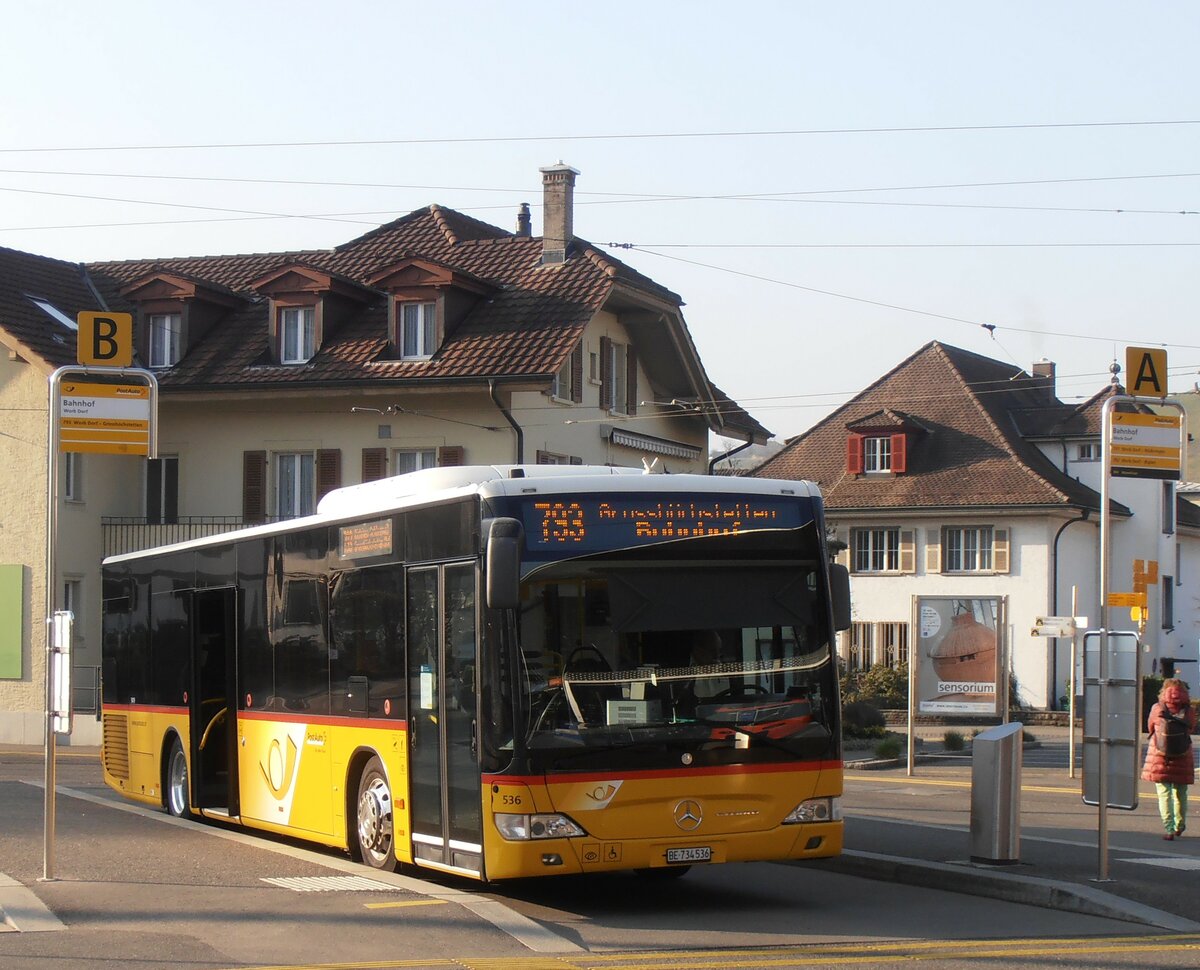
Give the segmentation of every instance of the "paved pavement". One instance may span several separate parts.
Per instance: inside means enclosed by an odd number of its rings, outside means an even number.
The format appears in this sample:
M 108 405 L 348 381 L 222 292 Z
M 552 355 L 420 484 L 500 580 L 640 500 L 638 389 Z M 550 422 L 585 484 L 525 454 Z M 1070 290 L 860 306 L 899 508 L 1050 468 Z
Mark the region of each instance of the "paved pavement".
M 924 743 L 912 776 L 907 773 L 904 761 L 878 764 L 869 750 L 848 752 L 844 805 L 847 821 L 846 851 L 840 858 L 815 864 L 830 871 L 1122 920 L 1179 932 L 1200 931 L 1200 815 L 1195 816 L 1196 837 L 1163 842 L 1152 786 L 1142 783 L 1137 811 L 1107 811 L 1107 851 L 1101 852 L 1097 835 L 1099 809 L 1081 803 L 1079 768 L 1073 779 L 1068 775 L 1066 729 L 1029 728 L 1036 744 L 1024 748 L 1019 815 L 1019 859 L 1001 865 L 970 858 L 982 842 L 972 836 L 972 765 L 970 752 L 946 752 L 940 743 L 944 728 L 920 730 Z M 5 917 L 13 924 L 19 915 L 30 927 L 52 915 L 29 910 L 29 894 L 0 882 L 0 930 Z M 40 758 L 40 749 L 0 745 L 0 757 Z M 70 748 L 70 759 L 97 757 L 96 749 Z

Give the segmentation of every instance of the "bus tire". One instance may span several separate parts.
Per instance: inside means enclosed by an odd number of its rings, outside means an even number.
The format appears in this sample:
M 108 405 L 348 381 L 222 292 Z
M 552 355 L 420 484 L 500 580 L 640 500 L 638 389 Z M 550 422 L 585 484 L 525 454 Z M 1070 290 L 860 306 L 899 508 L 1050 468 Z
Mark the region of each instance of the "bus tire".
M 171 745 L 166 766 L 166 781 L 164 787 L 166 813 L 178 818 L 187 819 L 191 818 L 188 766 L 186 756 L 181 743 L 176 736 Z
M 397 867 L 394 834 L 394 807 L 389 784 L 381 760 L 374 755 L 364 768 L 359 784 L 356 802 L 356 836 L 359 857 L 368 865 L 379 870 L 395 871 Z
M 645 868 L 639 868 L 634 870 L 638 876 L 650 879 L 661 880 L 682 878 L 690 869 L 691 865 L 676 865 Z

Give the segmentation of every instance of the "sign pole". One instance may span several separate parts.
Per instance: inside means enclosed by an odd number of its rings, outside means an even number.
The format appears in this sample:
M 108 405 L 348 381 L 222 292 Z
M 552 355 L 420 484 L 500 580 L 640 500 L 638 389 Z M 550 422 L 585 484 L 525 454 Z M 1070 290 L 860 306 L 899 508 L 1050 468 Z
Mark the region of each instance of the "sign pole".
M 1078 626 L 1076 625 L 1071 639 L 1070 654 L 1068 713 L 1069 739 L 1068 747 L 1069 761 L 1069 778 L 1075 779 L 1076 716 L 1076 667 L 1078 654 L 1079 636 Z M 1072 617 L 1078 616 L 1078 586 L 1073 585 L 1071 599 Z

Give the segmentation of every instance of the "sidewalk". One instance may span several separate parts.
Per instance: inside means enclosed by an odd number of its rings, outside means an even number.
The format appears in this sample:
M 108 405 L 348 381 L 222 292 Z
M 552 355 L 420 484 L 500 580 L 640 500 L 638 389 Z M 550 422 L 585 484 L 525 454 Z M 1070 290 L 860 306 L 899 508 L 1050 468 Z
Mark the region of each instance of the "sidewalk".
M 972 766 L 970 744 L 962 752 L 947 752 L 940 741 L 947 728 L 921 728 L 916 732 L 922 740 L 912 776 L 907 775 L 905 753 L 895 762 L 879 761 L 871 750 L 847 751 L 845 796 L 846 838 L 844 856 L 820 865 L 836 871 L 905 884 L 938 888 L 1136 922 L 1176 931 L 1194 932 L 1200 928 L 1200 837 L 1163 842 L 1154 786 L 1140 781 L 1138 807 L 1132 811 L 1110 809 L 1105 813 L 1107 826 L 1106 879 L 1100 881 L 1099 807 L 1081 802 L 1082 770 L 1077 766 L 1073 780 L 1067 770 L 1067 729 L 1037 726 L 1026 731 L 1035 741 L 1024 749 L 1018 822 L 1018 860 L 1014 865 L 971 861 L 972 844 L 988 845 L 987 832 L 972 840 Z M 1076 761 L 1081 757 L 1082 743 L 1077 734 Z M 1200 836 L 1200 815 L 1192 823 Z

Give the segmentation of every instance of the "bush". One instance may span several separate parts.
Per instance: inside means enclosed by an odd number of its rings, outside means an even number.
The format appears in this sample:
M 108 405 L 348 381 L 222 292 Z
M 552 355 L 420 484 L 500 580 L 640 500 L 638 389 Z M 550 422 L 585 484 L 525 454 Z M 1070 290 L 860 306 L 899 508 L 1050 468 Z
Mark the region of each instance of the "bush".
M 886 722 L 880 710 L 874 705 L 865 701 L 851 701 L 844 706 L 842 712 L 843 727 L 849 730 L 875 728 L 885 728 Z
M 877 665 L 868 669 L 844 675 L 842 679 L 842 699 L 844 704 L 857 701 L 867 701 L 880 708 L 893 709 L 906 709 L 908 704 L 908 672 L 906 664 L 893 668 L 881 665 Z
M 901 750 L 901 745 L 899 740 L 893 736 L 889 736 L 878 743 L 875 747 L 874 752 L 877 758 L 884 759 L 894 759 L 898 758 Z
M 946 750 L 951 751 L 962 751 L 965 746 L 965 740 L 963 735 L 957 731 L 950 730 L 945 732 L 943 736 L 943 745 Z

